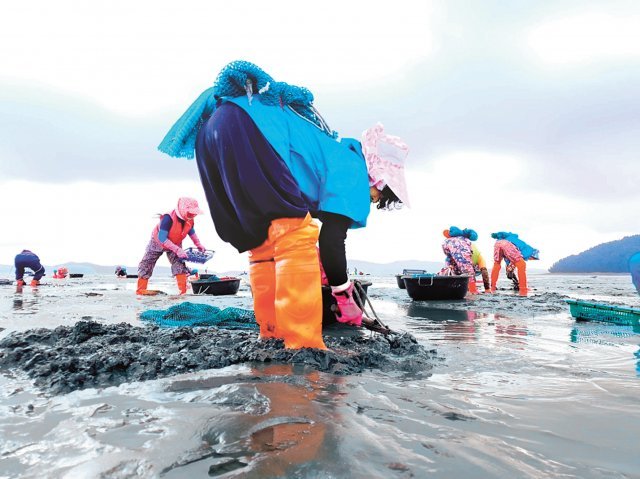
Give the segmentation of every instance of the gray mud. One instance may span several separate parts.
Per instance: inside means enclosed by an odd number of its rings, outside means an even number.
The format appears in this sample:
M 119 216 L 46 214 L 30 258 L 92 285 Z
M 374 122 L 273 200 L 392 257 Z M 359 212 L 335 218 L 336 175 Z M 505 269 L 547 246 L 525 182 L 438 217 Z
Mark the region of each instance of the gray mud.
M 546 315 L 568 312 L 568 306 L 565 300 L 570 298 L 570 296 L 549 292 L 545 292 L 537 294 L 531 294 L 526 297 L 521 297 L 507 290 L 507 295 L 501 292 L 497 294 L 481 294 L 467 297 L 461 300 L 437 301 L 404 301 L 408 304 L 429 306 L 433 308 L 469 311 L 500 314 L 515 318 L 520 317 L 524 318 L 539 315 Z
M 0 371 L 6 374 L 16 370 L 24 371 L 41 388 L 53 394 L 64 394 L 78 389 L 114 386 L 127 382 L 148 380 L 201 370 L 220 368 L 240 363 L 265 362 L 300 363 L 320 371 L 341 375 L 359 373 L 366 369 L 390 370 L 419 375 L 428 375 L 436 356 L 435 350 L 427 350 L 410 334 L 339 337 L 325 337 L 329 351 L 313 349 L 287 350 L 280 340 L 260 340 L 256 332 L 241 330 L 223 330 L 212 328 L 187 328 L 165 329 L 154 326 L 140 327 L 125 323 L 108 325 L 92 321 L 79 321 L 73 326 L 60 326 L 54 329 L 42 328 L 13 333 L 0 341 Z

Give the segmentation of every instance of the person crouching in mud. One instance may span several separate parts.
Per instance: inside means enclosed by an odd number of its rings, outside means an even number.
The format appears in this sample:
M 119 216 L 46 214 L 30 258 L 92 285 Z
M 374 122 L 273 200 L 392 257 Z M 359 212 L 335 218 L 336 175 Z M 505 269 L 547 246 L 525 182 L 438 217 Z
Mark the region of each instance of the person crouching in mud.
M 152 275 L 155 265 L 162 254 L 166 252 L 171 265 L 171 270 L 176 279 L 180 295 L 185 294 L 187 290 L 187 277 L 190 272 L 184 261 L 187 257 L 187 253 L 182 248 L 182 242 L 188 235 L 199 251 L 207 251 L 196 234 L 194 225 L 196 216 L 202 213 L 195 198 L 181 197 L 178 201 L 176 209 L 160 216 L 160 220 L 154 229 L 144 255 L 138 266 L 138 278 L 136 294 L 141 295 L 153 294 L 147 288 L 149 279 Z
M 446 257 L 445 266 L 438 274 L 443 275 L 447 275 L 451 274 L 458 275 L 463 275 L 465 274 L 469 276 L 469 286 L 468 291 L 472 294 L 479 294 L 475 282 L 475 271 L 473 263 L 473 254 L 472 241 L 475 241 L 478 237 L 477 233 L 471 229 L 467 229 L 461 230 L 454 226 L 452 226 L 442 232 L 446 239 L 441 246 Z
M 526 243 L 519 238 L 517 234 L 506 232 L 491 233 L 492 238 L 497 239 L 494 248 L 494 264 L 491 274 L 491 292 L 495 292 L 500 271 L 502 258 L 517 270 L 517 280 L 519 287 L 519 292 L 520 296 L 527 296 L 528 292 L 527 284 L 526 265 L 525 260 L 535 260 L 539 259 L 539 251 Z
M 330 130 L 313 106 L 313 96 L 308 89 L 275 81 L 257 66 L 247 62 L 238 61 L 227 65 L 219 74 L 214 86 L 205 91 L 175 124 L 160 145 L 159 150 L 172 156 L 191 158 L 195 155 L 202 183 L 218 236 L 241 252 L 249 251 L 250 281 L 253 294 L 254 310 L 262 338 L 282 338 L 286 348 L 326 348 L 322 336 L 322 304 L 320 267 L 316 245 L 320 236 L 321 257 L 328 258 L 327 243 L 337 252 L 344 251 L 344 237 L 348 228 L 364 227 L 369 213 L 370 189 L 367 167 L 359 142 L 352 140 L 336 140 L 337 134 Z M 346 261 L 342 254 L 336 255 L 343 264 L 334 267 L 332 260 L 326 260 L 327 273 L 343 320 L 357 324 L 363 317 L 352 296 L 353 286 L 346 276 Z M 311 215 L 319 217 L 323 221 L 322 234 Z M 399 175 L 395 171 L 388 185 Z M 398 200 L 384 200 L 385 206 Z M 334 278 L 333 270 L 341 270 Z
M 40 280 L 45 274 L 45 269 L 42 265 L 38 256 L 30 250 L 25 249 L 15 256 L 14 262 L 16 283 L 17 287 L 21 290 L 25 283 L 24 278 L 25 269 L 29 269 L 33 271 L 34 275 L 29 285 L 33 287 L 40 285 Z

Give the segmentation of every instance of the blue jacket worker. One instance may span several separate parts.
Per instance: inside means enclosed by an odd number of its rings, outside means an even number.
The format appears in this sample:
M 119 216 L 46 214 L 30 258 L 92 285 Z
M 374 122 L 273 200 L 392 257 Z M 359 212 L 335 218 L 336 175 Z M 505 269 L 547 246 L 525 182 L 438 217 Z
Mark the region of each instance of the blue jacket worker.
M 33 278 L 30 284 L 32 286 L 36 286 L 40 284 L 40 279 L 45 275 L 45 269 L 42 265 L 38 256 L 30 250 L 25 249 L 15 257 L 15 272 L 16 282 L 19 287 L 25 284 L 23 277 L 24 277 L 24 273 L 27 268 L 33 271 Z

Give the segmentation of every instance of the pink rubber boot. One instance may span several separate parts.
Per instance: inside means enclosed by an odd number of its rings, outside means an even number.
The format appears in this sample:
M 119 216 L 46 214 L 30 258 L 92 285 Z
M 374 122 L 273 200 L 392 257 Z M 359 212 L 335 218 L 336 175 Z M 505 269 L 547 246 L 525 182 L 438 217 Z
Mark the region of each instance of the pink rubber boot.
M 348 286 L 345 290 L 337 292 L 332 290 L 332 294 L 337 302 L 337 309 L 335 312 L 337 321 L 354 326 L 361 326 L 362 322 L 362 311 L 357 305 L 353 296 L 354 288 L 353 282 L 350 282 Z

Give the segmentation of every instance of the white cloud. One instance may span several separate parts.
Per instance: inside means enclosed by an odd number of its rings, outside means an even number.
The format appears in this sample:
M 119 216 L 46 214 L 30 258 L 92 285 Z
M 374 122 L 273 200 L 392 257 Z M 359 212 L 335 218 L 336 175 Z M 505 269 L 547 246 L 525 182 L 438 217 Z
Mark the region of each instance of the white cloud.
M 367 229 L 350 232 L 347 247 L 350 258 L 385 262 L 403 259 L 441 259 L 441 230 L 450 225 L 476 228 L 484 255 L 491 256 L 490 232 L 509 228 L 542 251 L 541 266 L 595 244 L 633 233 L 629 219 L 640 215 L 632 194 L 624 194 L 636 178 L 638 73 L 631 75 L 629 65 L 637 69 L 640 44 L 637 13 L 592 3 L 575 14 L 557 12 L 568 3 L 523 8 L 496 1 L 470 8 L 465 2 L 364 2 L 329 2 L 305 5 L 289 0 L 247 8 L 248 2 L 123 2 L 97 3 L 63 0 L 56 2 L 15 2 L 4 11 L 0 42 L 0 80 L 24 86 L 25 101 L 16 101 L 14 89 L 1 93 L 3 104 L 0 133 L 0 202 L 6 222 L 16 228 L 0 240 L 0 262 L 7 263 L 23 246 L 35 249 L 47 263 L 75 260 L 111 264 L 137 265 L 155 222 L 152 214 L 172 208 L 176 197 L 187 194 L 205 200 L 193 164 L 159 156 L 154 149 L 178 114 L 208 85 L 226 62 L 241 57 L 255 62 L 277 78 L 311 88 L 330 124 L 344 134 L 353 134 L 379 119 L 411 145 L 407 177 L 413 208 L 395 212 L 372 212 Z M 197 223 L 200 238 L 218 252 L 212 264 L 219 269 L 246 269 L 246 260 L 218 239 L 208 216 Z M 588 64 L 615 66 L 598 75 L 584 75 L 584 70 L 571 70 L 575 75 L 547 76 L 548 71 L 565 72 L 565 65 Z M 524 58 L 520 34 L 542 62 Z M 154 115 L 132 120 L 104 113 L 95 103 L 123 115 Z M 8 176 L 45 182 L 7 182 Z M 97 183 L 68 183 L 88 177 Z M 162 177 L 194 181 L 156 181 Z M 27 86 L 36 81 L 42 94 Z
M 117 0 L 105 3 L 62 0 L 18 3 L 3 11 L 3 28 L 0 32 L 0 77 L 38 82 L 62 90 L 92 98 L 106 108 L 126 115 L 142 115 L 169 109 L 183 109 L 203 90 L 212 84 L 219 70 L 228 62 L 237 59 L 246 59 L 256 63 L 276 78 L 307 86 L 313 90 L 338 83 L 355 88 L 362 82 L 384 77 L 425 57 L 432 49 L 430 22 L 432 13 L 431 3 L 395 2 L 393 8 L 383 1 L 357 2 L 326 1 L 313 7 L 294 0 L 281 0 L 265 4 L 187 0 L 181 2 Z
M 547 20 L 529 30 L 527 41 L 530 48 L 543 62 L 556 66 L 561 65 L 580 65 L 620 59 L 640 57 L 640 15 L 636 12 L 629 14 L 612 14 L 600 11 L 589 11 Z
M 525 167 L 525 163 L 522 159 L 512 155 L 495 153 L 483 151 L 455 151 L 430 159 L 425 174 L 444 180 L 445 184 L 437 185 L 445 191 L 452 192 L 477 191 L 481 185 L 490 185 L 494 188 L 514 187 L 521 180 Z
M 0 182 L 0 204 L 5 205 L 3 217 L 11 227 L 11 232 L 6 231 L 0 242 L 0 264 L 10 264 L 16 254 L 24 248 L 33 250 L 45 264 L 68 262 L 89 262 L 106 265 L 125 264 L 131 266 L 137 265 L 141 258 L 158 219 L 157 214 L 172 211 L 179 196 L 191 196 L 197 199 L 202 208 L 206 213 L 196 220 L 196 230 L 205 247 L 216 250 L 216 256 L 211 262 L 211 267 L 218 271 L 246 269 L 246 259 L 217 237 L 208 210 L 200 182 L 172 181 L 148 183 L 123 183 L 109 184 L 82 182 L 59 185 L 21 181 Z M 164 256 L 159 264 L 169 265 Z M 184 247 L 192 245 L 187 238 Z

